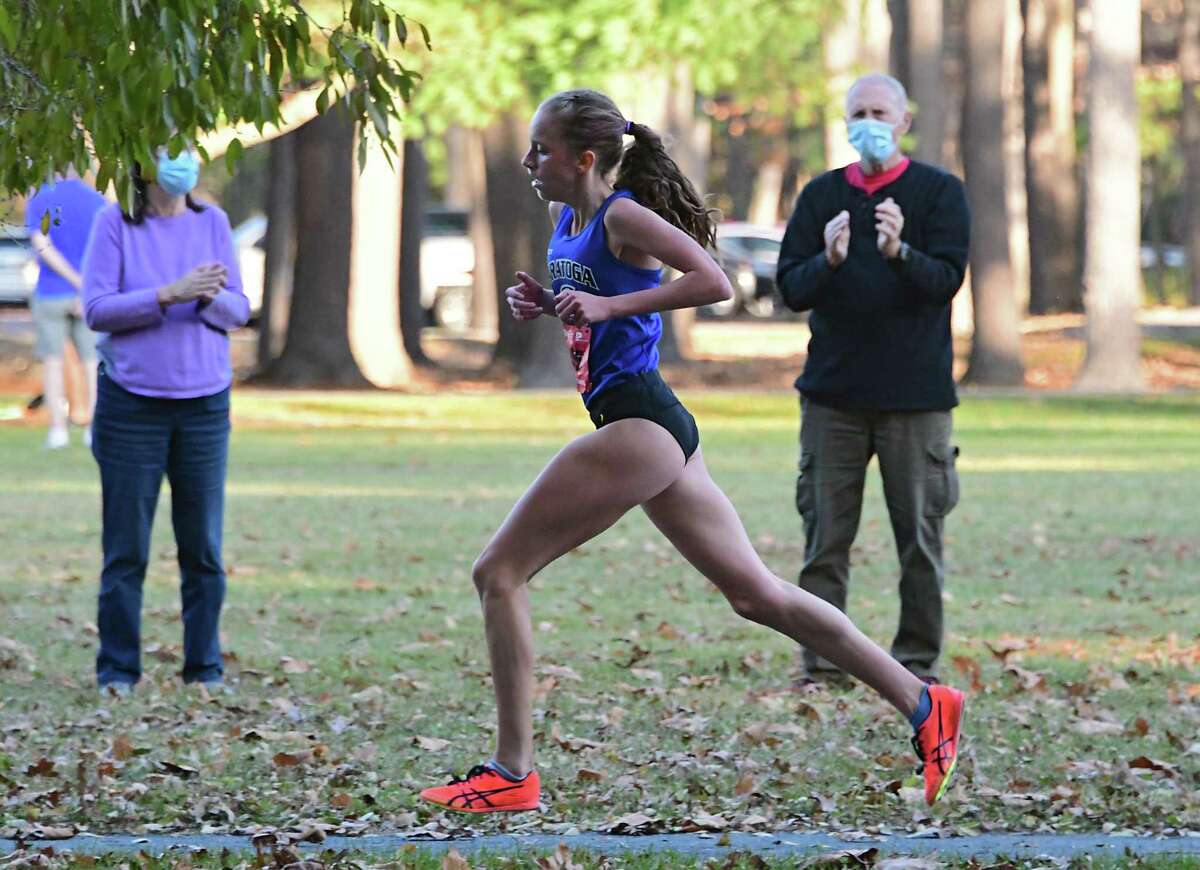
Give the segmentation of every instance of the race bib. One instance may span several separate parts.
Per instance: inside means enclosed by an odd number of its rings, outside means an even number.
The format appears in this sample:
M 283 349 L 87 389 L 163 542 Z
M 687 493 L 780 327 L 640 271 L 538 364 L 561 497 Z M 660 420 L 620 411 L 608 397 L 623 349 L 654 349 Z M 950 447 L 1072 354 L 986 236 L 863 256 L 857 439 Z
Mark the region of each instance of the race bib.
M 578 392 L 583 393 L 591 389 L 589 370 L 589 357 L 591 337 L 591 329 L 589 325 L 577 326 L 564 324 L 563 329 L 572 364 L 576 374 L 576 384 Z

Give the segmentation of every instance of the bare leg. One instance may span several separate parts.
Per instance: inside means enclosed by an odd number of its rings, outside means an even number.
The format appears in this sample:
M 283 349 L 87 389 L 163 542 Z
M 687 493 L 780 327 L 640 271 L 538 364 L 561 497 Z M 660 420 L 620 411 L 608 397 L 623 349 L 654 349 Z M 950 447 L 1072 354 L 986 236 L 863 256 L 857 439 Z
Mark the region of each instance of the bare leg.
M 532 690 L 533 644 L 526 582 L 549 563 L 608 528 L 627 511 L 664 491 L 680 474 L 685 462 L 677 442 L 661 427 L 644 419 L 620 420 L 574 440 L 559 452 L 519 501 L 474 564 L 473 577 L 482 605 L 498 715 L 497 761 L 513 773 L 523 775 L 532 769 Z
M 50 432 L 66 431 L 67 421 L 65 402 L 64 357 L 60 356 L 45 357 L 43 364 L 43 374 L 45 401 L 50 419 Z
M 648 516 L 688 561 L 719 588 L 739 615 L 783 633 L 873 688 L 907 717 L 912 716 L 925 685 L 861 632 L 846 615 L 832 605 L 772 574 L 757 555 L 730 501 L 709 476 L 701 452 L 697 450 L 676 482 L 643 506 Z

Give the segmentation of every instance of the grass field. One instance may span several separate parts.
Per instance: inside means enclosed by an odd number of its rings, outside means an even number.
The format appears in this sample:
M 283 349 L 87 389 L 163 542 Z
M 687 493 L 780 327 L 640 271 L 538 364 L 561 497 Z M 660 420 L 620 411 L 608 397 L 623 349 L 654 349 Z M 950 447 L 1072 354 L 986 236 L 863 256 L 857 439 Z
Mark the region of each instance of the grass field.
M 235 695 L 211 698 L 180 687 L 177 577 L 165 495 L 156 527 L 144 611 L 145 678 L 132 700 L 103 702 L 93 687 L 99 524 L 98 473 L 86 450 L 46 453 L 39 429 L 0 425 L 0 786 L 0 836 L 65 828 L 130 832 L 320 827 L 329 831 L 660 830 L 822 828 L 840 831 L 1003 830 L 1180 832 L 1200 827 L 1200 399 L 967 399 L 955 418 L 964 498 L 947 523 L 947 679 L 971 690 L 966 751 L 949 798 L 931 812 L 917 799 L 906 722 L 862 688 L 795 693 L 791 643 L 738 619 L 637 513 L 534 578 L 532 594 L 538 654 L 537 747 L 547 811 L 501 819 L 441 816 L 416 804 L 415 790 L 487 757 L 494 711 L 470 564 L 492 530 L 555 449 L 587 423 L 574 396 L 419 396 L 240 392 L 236 394 L 226 528 L 229 593 L 222 629 Z M 804 543 L 793 505 L 796 403 L 789 394 L 683 394 L 699 421 L 708 465 L 736 503 L 766 562 L 784 578 L 795 578 Z M 895 557 L 874 472 L 854 559 L 850 614 L 877 641 L 890 642 L 897 610 Z

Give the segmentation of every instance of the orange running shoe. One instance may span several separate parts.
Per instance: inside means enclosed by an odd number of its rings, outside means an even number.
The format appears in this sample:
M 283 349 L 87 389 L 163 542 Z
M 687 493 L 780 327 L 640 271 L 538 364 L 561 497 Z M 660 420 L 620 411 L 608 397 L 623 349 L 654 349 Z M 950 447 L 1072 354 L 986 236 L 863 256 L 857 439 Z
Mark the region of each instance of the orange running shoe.
M 950 687 L 936 684 L 927 686 L 933 708 L 912 739 L 913 746 L 923 766 L 925 785 L 925 797 L 927 804 L 932 805 L 942 797 L 948 786 L 956 766 L 964 701 L 963 693 Z
M 424 800 L 453 811 L 468 813 L 479 813 L 525 811 L 538 809 L 540 800 L 540 780 L 537 771 L 532 771 L 521 780 L 514 782 L 486 765 L 476 765 L 462 778 L 454 777 L 447 785 L 429 788 L 422 791 L 419 796 Z

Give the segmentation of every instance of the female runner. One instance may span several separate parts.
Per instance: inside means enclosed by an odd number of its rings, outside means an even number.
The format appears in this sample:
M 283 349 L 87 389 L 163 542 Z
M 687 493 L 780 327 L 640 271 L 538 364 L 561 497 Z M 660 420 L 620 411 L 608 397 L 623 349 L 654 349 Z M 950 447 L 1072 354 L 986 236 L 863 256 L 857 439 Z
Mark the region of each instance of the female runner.
M 505 290 L 513 316 L 523 321 L 551 315 L 562 320 L 583 401 L 597 430 L 572 441 L 558 453 L 521 498 L 473 565 L 473 579 L 482 603 L 498 716 L 497 748 L 491 759 L 445 785 L 422 790 L 422 799 L 463 813 L 532 810 L 540 805 L 540 779 L 534 767 L 532 714 L 533 648 L 527 581 L 551 562 L 606 530 L 628 511 L 639 506 L 682 555 L 723 593 L 737 614 L 787 635 L 876 690 L 914 724 L 913 744 L 923 764 L 926 802 L 932 804 L 945 792 L 956 762 L 964 695 L 950 686 L 925 684 L 864 635 L 839 609 L 773 575 L 757 555 L 730 501 L 708 476 L 694 420 L 659 375 L 657 345 L 662 329 L 659 312 L 728 300 L 732 291 L 722 270 L 706 250 L 714 245 L 715 226 L 707 209 L 651 128 L 627 121 L 610 98 L 593 90 L 571 90 L 548 98 L 531 121 L 530 146 L 522 161 L 540 198 L 548 202 L 555 227 L 548 253 L 552 291 L 519 271 L 520 283 Z M 661 284 L 663 264 L 681 276 Z

